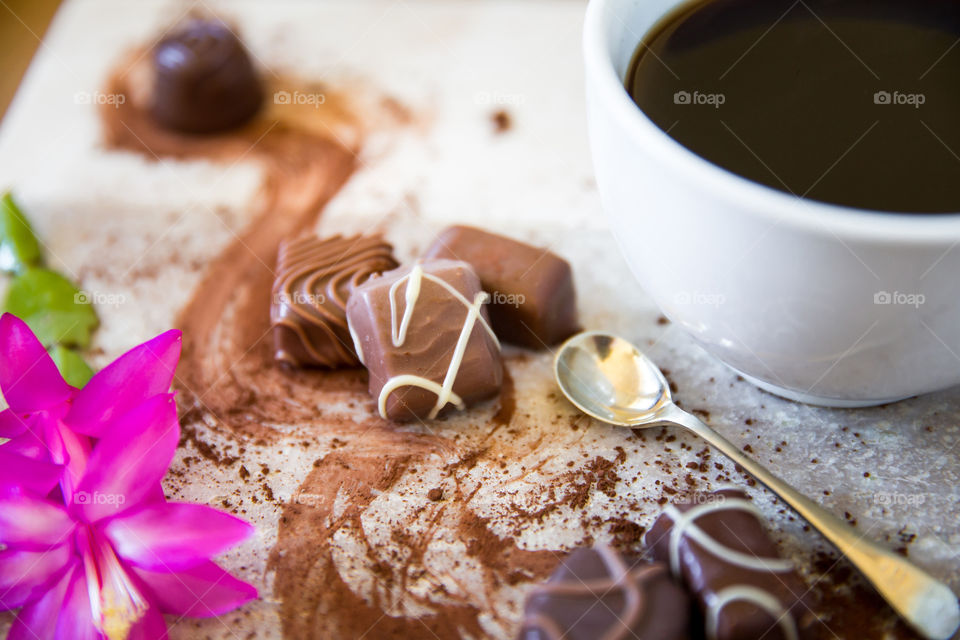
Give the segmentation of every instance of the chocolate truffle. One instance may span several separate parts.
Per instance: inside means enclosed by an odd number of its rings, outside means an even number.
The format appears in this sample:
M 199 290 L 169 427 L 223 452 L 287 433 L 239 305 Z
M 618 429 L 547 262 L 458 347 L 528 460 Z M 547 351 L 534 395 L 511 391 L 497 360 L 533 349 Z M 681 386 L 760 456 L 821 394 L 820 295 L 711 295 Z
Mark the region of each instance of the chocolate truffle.
M 271 310 L 276 359 L 294 366 L 338 367 L 359 365 L 346 321 L 346 304 L 353 290 L 374 274 L 396 268 L 398 264 L 392 254 L 392 247 L 378 236 L 333 237 L 322 240 L 311 234 L 285 241 L 280 246 Z
M 579 549 L 566 558 L 545 584 L 535 588 L 527 598 L 519 640 L 685 640 L 689 637 L 690 603 L 687 594 L 673 581 L 665 564 L 643 562 L 636 558 L 622 556 L 608 547 L 602 546 L 594 549 Z
M 153 49 L 154 82 L 151 109 L 152 116 L 164 127 L 186 133 L 210 133 L 235 128 L 245 123 L 259 110 L 263 97 L 262 86 L 244 46 L 233 32 L 222 22 L 210 20 L 195 20 L 163 39 Z
M 776 546 L 765 530 L 760 513 L 742 492 L 730 488 L 699 496 L 695 501 L 668 506 L 645 536 L 645 541 L 656 559 L 669 563 L 674 574 L 682 578 L 696 598 L 705 620 L 708 640 L 790 640 L 809 637 L 816 620 L 804 597 L 809 592 L 790 561 L 780 557 Z
M 567 262 L 552 252 L 469 226 L 452 226 L 443 231 L 425 253 L 425 258 L 438 258 L 462 260 L 470 264 L 480 278 L 483 289 L 490 294 L 490 317 L 498 337 L 503 341 L 534 349 L 542 349 L 568 337 L 580 329 L 577 319 L 576 300 L 571 268 Z
M 347 318 L 358 356 L 369 371 L 369 389 L 382 417 L 398 421 L 435 417 L 450 404 L 460 409 L 496 394 L 500 388 L 503 374 L 498 341 L 490 326 L 484 303 L 488 295 L 481 291 L 479 279 L 467 263 L 447 260 L 433 260 L 386 272 L 356 288 L 347 305 Z

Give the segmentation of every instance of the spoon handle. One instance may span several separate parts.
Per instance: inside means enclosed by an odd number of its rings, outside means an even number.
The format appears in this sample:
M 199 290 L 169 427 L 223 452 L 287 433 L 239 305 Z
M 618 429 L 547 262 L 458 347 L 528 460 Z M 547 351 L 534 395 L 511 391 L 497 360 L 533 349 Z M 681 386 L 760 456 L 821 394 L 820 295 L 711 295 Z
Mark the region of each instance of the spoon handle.
M 818 531 L 865 576 L 896 612 L 927 638 L 945 640 L 952 637 L 960 623 L 960 609 L 956 595 L 945 585 L 901 556 L 865 537 L 848 524 L 835 516 L 773 474 L 699 419 L 675 406 L 664 409 L 664 421 L 682 426 L 696 434 L 743 468 L 777 495 Z

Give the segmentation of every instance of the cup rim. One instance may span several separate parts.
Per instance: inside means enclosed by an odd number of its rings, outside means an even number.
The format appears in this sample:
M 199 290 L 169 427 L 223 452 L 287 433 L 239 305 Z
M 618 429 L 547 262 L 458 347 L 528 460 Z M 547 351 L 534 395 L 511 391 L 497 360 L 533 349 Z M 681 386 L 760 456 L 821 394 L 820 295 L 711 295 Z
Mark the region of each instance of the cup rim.
M 664 162 L 689 175 L 692 180 L 730 201 L 744 203 L 742 209 L 760 217 L 773 219 L 778 223 L 816 233 L 828 232 L 839 237 L 870 240 L 886 239 L 897 243 L 938 244 L 952 244 L 960 241 L 960 212 L 939 214 L 899 212 L 863 209 L 802 198 L 750 180 L 712 163 L 682 145 L 657 126 L 630 98 L 608 52 L 610 48 L 605 33 L 604 17 L 620 0 L 590 0 L 586 11 L 582 44 L 587 80 L 596 84 L 600 100 L 605 102 L 622 129 Z

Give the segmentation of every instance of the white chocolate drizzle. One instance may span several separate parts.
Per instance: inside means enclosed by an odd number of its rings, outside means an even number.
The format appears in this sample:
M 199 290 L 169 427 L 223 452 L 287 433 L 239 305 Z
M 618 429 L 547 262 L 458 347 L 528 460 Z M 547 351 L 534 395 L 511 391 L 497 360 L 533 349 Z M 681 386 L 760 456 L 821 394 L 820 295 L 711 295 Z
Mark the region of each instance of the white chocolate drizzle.
M 381 389 L 378 400 L 378 409 L 381 416 L 386 420 L 386 403 L 390 393 L 404 386 L 416 386 L 438 395 L 436 403 L 428 416 L 429 420 L 435 418 L 446 405 L 452 403 L 459 409 L 466 408 L 462 398 L 454 392 L 453 388 L 475 325 L 478 319 L 499 350 L 500 344 L 490 325 L 481 314 L 482 306 L 489 297 L 485 292 L 479 292 L 471 302 L 454 287 L 441 278 L 423 271 L 422 265 L 417 264 L 412 267 L 410 273 L 394 282 L 389 289 L 389 296 L 391 316 L 391 338 L 394 348 L 404 345 L 424 279 L 440 286 L 467 308 L 467 314 L 442 384 L 415 374 L 401 374 L 390 378 Z M 402 283 L 406 283 L 404 294 L 405 307 L 398 325 L 396 294 Z
M 762 558 L 731 549 L 713 538 L 695 523 L 696 519 L 710 513 L 728 510 L 741 510 L 762 517 L 758 509 L 748 500 L 736 498 L 726 498 L 725 500 L 697 505 L 683 513 L 671 504 L 663 511 L 674 523 L 670 532 L 669 549 L 669 558 L 671 569 L 675 576 L 680 576 L 680 557 L 679 548 L 682 538 L 686 536 L 707 551 L 727 563 L 750 570 L 778 573 L 791 572 L 794 568 L 792 561 L 780 558 Z M 798 634 L 793 616 L 785 606 L 772 594 L 762 589 L 747 585 L 734 585 L 709 595 L 707 605 L 707 636 L 709 640 L 716 640 L 716 633 L 720 612 L 726 605 L 734 601 L 747 601 L 764 610 L 775 619 L 783 631 L 787 640 L 797 640 Z
M 710 595 L 706 618 L 706 627 L 708 639 L 714 640 L 716 636 L 720 611 L 728 604 L 735 601 L 747 601 L 763 609 L 776 621 L 783 633 L 785 640 L 798 640 L 798 633 L 792 617 L 776 597 L 766 591 L 750 585 L 732 585 Z
M 674 522 L 670 540 L 670 559 L 671 569 L 675 575 L 679 575 L 679 545 L 683 536 L 687 536 L 714 555 L 731 564 L 757 571 L 788 572 L 794 569 L 792 561 L 780 558 L 761 558 L 734 550 L 718 542 L 696 525 L 695 520 L 706 514 L 726 510 L 738 510 L 747 511 L 761 518 L 760 513 L 750 501 L 740 499 L 728 498 L 721 502 L 714 502 L 698 505 L 683 513 L 672 505 L 668 505 L 664 511 Z
M 624 640 L 637 637 L 634 627 L 642 620 L 646 609 L 649 604 L 644 596 L 647 582 L 666 572 L 662 565 L 645 564 L 632 569 L 608 546 L 601 544 L 594 549 L 604 562 L 608 575 L 602 578 L 582 579 L 578 577 L 560 582 L 548 582 L 532 589 L 528 597 L 546 596 L 577 597 L 595 601 L 591 607 L 610 594 L 619 594 L 625 599 L 622 611 L 612 611 L 607 604 L 602 605 L 615 616 L 616 622 L 597 640 Z M 524 620 L 523 629 L 537 629 L 549 640 L 561 640 L 570 637 L 570 630 L 565 630 L 548 615 L 541 613 L 527 613 Z

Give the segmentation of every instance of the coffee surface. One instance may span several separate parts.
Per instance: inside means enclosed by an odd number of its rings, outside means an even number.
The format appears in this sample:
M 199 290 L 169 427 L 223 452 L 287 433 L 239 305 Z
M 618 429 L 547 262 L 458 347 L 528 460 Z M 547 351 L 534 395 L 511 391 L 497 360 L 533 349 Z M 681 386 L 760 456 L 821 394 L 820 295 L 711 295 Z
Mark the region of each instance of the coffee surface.
M 894 212 L 960 213 L 960 45 L 960 3 L 935 0 L 707 0 L 683 5 L 655 26 L 640 44 L 626 79 L 626 88 L 640 109 L 657 125 L 690 150 L 733 173 L 793 195 L 852 207 Z

